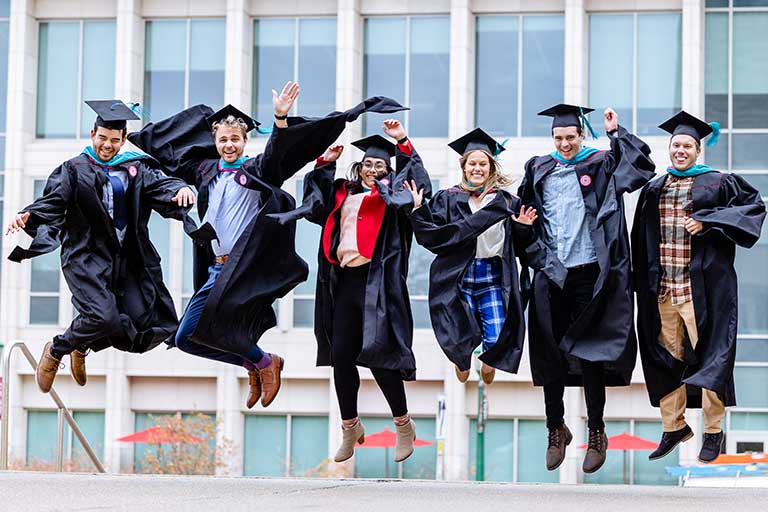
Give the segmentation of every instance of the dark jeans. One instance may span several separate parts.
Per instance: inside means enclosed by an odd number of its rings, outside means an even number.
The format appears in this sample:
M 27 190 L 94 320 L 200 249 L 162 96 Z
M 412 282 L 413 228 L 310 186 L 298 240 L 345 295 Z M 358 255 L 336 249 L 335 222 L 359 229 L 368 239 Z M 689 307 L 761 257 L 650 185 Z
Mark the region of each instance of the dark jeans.
M 599 267 L 597 263 L 570 269 L 562 290 L 554 286 L 550 286 L 550 298 L 553 330 L 557 343 L 561 340 L 568 328 L 578 317 L 591 301 L 595 282 L 599 274 Z M 604 429 L 603 415 L 605 403 L 605 388 L 602 363 L 580 360 L 588 417 L 588 426 L 592 429 Z M 544 386 L 545 406 L 548 428 L 555 428 L 564 422 L 564 406 L 563 399 L 565 387 L 565 380 L 559 380 Z
M 189 338 L 196 328 L 205 306 L 206 301 L 224 265 L 217 263 L 209 268 L 209 277 L 205 284 L 192 296 L 182 317 L 175 339 L 176 346 L 184 352 L 200 357 L 218 361 L 242 367 L 245 359 L 239 355 L 215 349 L 198 343 L 192 342 Z M 249 357 L 254 364 L 263 357 L 263 353 L 255 344 L 249 353 Z
M 359 267 L 339 268 L 335 296 L 333 316 L 333 333 L 331 351 L 335 387 L 342 419 L 347 420 L 356 418 L 358 414 L 357 406 L 360 381 L 357 365 L 357 359 L 362 349 L 363 319 L 364 297 L 369 265 Z M 370 369 L 388 404 L 394 418 L 407 414 L 407 404 L 403 380 L 399 370 L 379 368 Z

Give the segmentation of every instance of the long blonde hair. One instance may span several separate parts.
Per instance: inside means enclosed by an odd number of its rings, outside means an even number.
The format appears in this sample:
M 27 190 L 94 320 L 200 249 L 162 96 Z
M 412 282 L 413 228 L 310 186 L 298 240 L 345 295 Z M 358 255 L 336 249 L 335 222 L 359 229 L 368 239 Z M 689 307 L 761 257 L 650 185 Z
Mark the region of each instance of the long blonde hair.
M 461 188 L 471 193 L 474 193 L 482 189 L 480 196 L 481 200 L 491 189 L 509 186 L 514 181 L 504 174 L 500 163 L 487 151 L 476 149 L 464 153 L 459 159 L 461 171 Z M 483 185 L 475 186 L 469 183 L 466 178 L 465 167 L 470 155 L 477 151 L 484 153 L 489 158 L 489 176 Z

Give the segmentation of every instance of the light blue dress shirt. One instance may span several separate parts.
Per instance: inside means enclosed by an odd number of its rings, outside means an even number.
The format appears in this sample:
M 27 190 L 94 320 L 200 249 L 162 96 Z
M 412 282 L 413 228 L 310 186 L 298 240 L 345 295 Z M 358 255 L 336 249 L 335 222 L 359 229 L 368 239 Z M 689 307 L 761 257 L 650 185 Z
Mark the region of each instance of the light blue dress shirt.
M 249 189 L 241 185 L 235 180 L 236 169 L 220 167 L 221 172 L 209 183 L 209 205 L 202 222 L 209 222 L 216 232 L 218 239 L 211 242 L 215 256 L 221 256 L 228 255 L 246 228 L 256 215 L 259 209 L 260 195 L 256 190 Z
M 585 207 L 579 181 L 574 167 L 558 163 L 554 170 L 544 178 L 543 187 L 543 222 L 545 243 L 557 256 L 560 261 L 566 268 L 570 268 L 595 262 L 597 258 L 586 217 Z
M 110 217 L 114 220 L 114 197 L 112 183 L 107 179 L 103 188 L 103 192 L 102 201 L 106 208 Z M 111 176 L 115 176 L 122 182 L 124 190 L 127 190 L 128 186 L 128 175 L 127 171 L 120 169 L 116 169 L 106 168 L 105 171 Z M 121 245 L 124 239 L 127 227 L 127 226 L 121 229 L 114 228 L 119 242 Z M 128 213 L 126 210 L 126 216 Z

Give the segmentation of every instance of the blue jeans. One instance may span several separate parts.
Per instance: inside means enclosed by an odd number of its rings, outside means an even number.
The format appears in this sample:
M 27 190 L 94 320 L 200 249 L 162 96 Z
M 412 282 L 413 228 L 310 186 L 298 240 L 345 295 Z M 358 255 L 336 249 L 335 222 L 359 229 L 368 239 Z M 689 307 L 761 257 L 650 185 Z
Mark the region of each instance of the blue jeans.
M 215 349 L 208 346 L 193 342 L 189 338 L 196 328 L 205 306 L 206 301 L 224 265 L 219 262 L 209 268 L 209 277 L 205 284 L 192 296 L 182 317 L 175 339 L 176 347 L 185 352 L 200 357 L 218 361 L 242 367 L 245 359 L 240 355 Z M 265 355 L 255 344 L 249 352 L 248 357 L 255 364 Z

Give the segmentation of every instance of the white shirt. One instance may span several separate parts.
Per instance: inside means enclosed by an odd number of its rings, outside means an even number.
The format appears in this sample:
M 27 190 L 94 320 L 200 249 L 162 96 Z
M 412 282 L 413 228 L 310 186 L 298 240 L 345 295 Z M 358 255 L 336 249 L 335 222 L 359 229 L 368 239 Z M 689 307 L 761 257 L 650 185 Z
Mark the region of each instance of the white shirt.
M 488 228 L 477 239 L 477 243 L 476 258 L 492 258 L 503 254 L 505 234 L 504 225 L 504 219 Z M 486 206 L 495 198 L 495 193 L 489 193 L 483 197 L 479 206 L 470 198 L 468 202 L 472 213 L 474 213 Z

